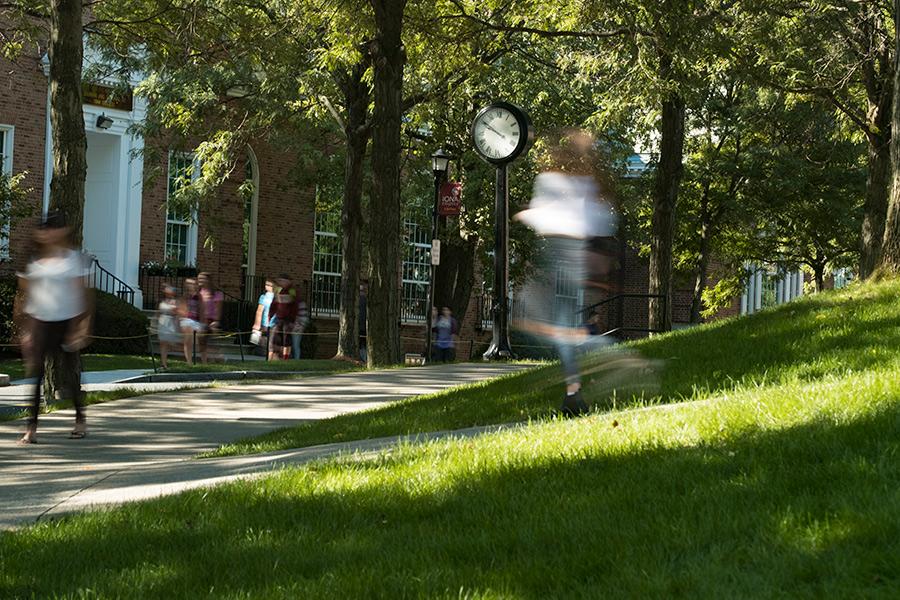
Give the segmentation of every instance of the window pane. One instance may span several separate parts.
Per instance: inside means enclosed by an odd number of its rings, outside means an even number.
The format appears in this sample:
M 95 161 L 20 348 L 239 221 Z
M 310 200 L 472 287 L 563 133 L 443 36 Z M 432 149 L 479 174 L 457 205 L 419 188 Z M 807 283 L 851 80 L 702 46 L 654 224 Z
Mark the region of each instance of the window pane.
M 340 215 L 339 211 L 317 212 L 314 245 L 312 312 L 316 315 L 323 314 L 336 315 L 340 307 L 340 295 L 342 250 L 340 232 Z

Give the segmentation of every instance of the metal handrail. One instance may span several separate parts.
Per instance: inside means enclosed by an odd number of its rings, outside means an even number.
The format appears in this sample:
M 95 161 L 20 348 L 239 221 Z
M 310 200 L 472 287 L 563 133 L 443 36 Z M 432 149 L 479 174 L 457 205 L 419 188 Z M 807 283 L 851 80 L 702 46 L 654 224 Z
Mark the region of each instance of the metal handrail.
M 623 301 L 630 298 L 641 299 L 659 299 L 663 304 L 663 312 L 665 313 L 668 300 L 667 296 L 663 294 L 622 293 L 611 296 L 592 305 L 587 306 L 575 312 L 578 314 L 583 314 L 585 321 L 601 307 L 613 301 Z M 604 336 L 620 333 L 630 332 L 639 333 L 664 333 L 665 329 L 626 327 L 624 325 L 624 315 L 621 309 L 618 315 L 618 326 L 599 335 Z
M 90 275 L 92 286 L 101 291 L 115 295 L 120 299 L 133 305 L 135 297 L 135 290 L 125 282 L 103 267 L 95 256 L 89 255 L 91 262 L 91 270 Z
M 629 293 L 624 293 L 612 296 L 594 304 L 581 309 L 576 313 L 588 313 L 595 312 L 595 309 L 615 300 L 630 298 L 640 298 L 649 299 L 656 298 L 666 302 L 666 294 L 651 294 Z

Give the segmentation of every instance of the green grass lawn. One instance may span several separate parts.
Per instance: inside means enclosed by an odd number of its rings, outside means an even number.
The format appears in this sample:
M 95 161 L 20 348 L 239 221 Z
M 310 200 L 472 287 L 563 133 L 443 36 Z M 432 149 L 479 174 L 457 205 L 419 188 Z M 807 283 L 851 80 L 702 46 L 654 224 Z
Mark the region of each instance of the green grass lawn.
M 184 362 L 170 362 L 168 372 L 216 372 L 239 371 L 277 371 L 311 373 L 323 373 L 340 372 L 365 369 L 363 365 L 348 361 L 342 361 L 326 359 L 301 359 L 297 360 L 260 361 L 196 364 L 190 367 Z
M 365 368 L 349 361 L 335 361 L 327 359 L 307 359 L 269 362 L 257 361 L 199 364 L 188 366 L 185 361 L 173 360 L 170 355 L 168 372 L 193 372 L 260 371 L 293 371 L 317 373 L 339 372 Z M 152 362 L 149 356 L 84 354 L 82 358 L 84 371 L 103 371 L 124 369 L 153 371 L 154 366 L 160 368 L 158 356 Z M 26 378 L 23 360 L 17 359 L 0 359 L 0 373 L 8 374 L 12 380 Z
M 697 329 L 682 330 L 631 344 L 628 349 L 653 362 L 653 370 L 642 369 L 628 354 L 604 355 L 586 360 L 587 369 L 601 368 L 586 378 L 585 396 L 601 411 L 617 405 L 678 402 L 702 397 L 723 390 L 738 390 L 764 385 L 813 380 L 826 375 L 860 371 L 877 366 L 900 366 L 900 302 L 900 281 L 808 297 L 744 318 L 726 320 Z M 465 388 L 411 399 L 366 412 L 345 415 L 288 428 L 223 446 L 208 456 L 223 456 L 280 450 L 332 442 L 545 418 L 560 404 L 563 386 L 558 365 L 549 365 L 527 374 Z M 608 393 L 611 388 L 624 387 L 613 400 Z
M 441 598 L 894 597 L 900 579 L 900 376 L 895 369 L 876 370 L 717 394 L 703 401 L 612 412 L 572 421 L 551 421 L 480 438 L 407 447 L 374 459 L 333 461 L 106 512 L 90 513 L 5 534 L 0 541 L 0 597 L 264 598 L 435 597 Z
M 141 369 L 152 370 L 153 365 L 149 356 L 86 354 L 82 356 L 84 371 L 97 371 L 127 369 Z M 0 359 L 0 373 L 8 374 L 12 380 L 19 379 L 26 377 L 23 360 L 17 359 Z
M 258 598 L 432 597 L 441 598 L 754 598 L 758 597 L 895 598 L 900 584 L 900 331 L 900 283 L 886 283 L 808 299 L 751 317 L 661 337 L 635 345 L 635 350 L 663 363 L 656 376 L 657 396 L 639 401 L 597 395 L 607 410 L 579 420 L 539 419 L 524 427 L 475 438 L 406 446 L 374 458 L 349 457 L 108 511 L 83 514 L 3 534 L 0 540 L 0 597 L 119 598 Z M 422 414 L 446 404 L 499 404 L 499 409 L 482 408 L 479 421 L 545 416 L 562 388 L 554 369 L 545 368 L 424 400 Z M 427 426 L 469 416 L 474 409 L 448 409 Z

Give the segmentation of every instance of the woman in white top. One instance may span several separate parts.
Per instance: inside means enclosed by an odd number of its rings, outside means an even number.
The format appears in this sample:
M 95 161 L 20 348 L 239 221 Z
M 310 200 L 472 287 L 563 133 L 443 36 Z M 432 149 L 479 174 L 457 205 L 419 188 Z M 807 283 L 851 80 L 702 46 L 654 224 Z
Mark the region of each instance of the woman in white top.
M 525 294 L 525 310 L 528 320 L 519 325 L 550 340 L 556 347 L 565 376 L 566 392 L 561 409 L 563 416 L 576 416 L 587 413 L 589 409 L 581 394 L 581 376 L 576 354 L 591 349 L 605 340 L 597 337 L 591 339 L 582 323 L 573 324 L 576 306 L 556 301 L 556 288 L 562 281 L 576 293 L 582 290 L 589 275 L 589 239 L 614 236 L 616 219 L 611 206 L 604 198 L 611 196 L 609 188 L 598 177 L 598 158 L 593 137 L 581 130 L 565 130 L 557 143 L 550 145 L 546 153 L 544 171 L 535 178 L 533 198 L 528 208 L 513 217 L 527 225 L 544 239 L 543 249 L 535 266 L 536 273 Z
M 83 255 L 72 248 L 69 242 L 71 230 L 66 224 L 63 214 L 55 211 L 48 214 L 40 223 L 34 232 L 36 255 L 28 264 L 24 274 L 19 274 L 25 300 L 24 310 L 18 311 L 22 350 L 26 363 L 35 374 L 37 379 L 30 409 L 27 430 L 19 443 L 28 444 L 36 443 L 36 432 L 46 357 L 55 352 L 62 352 L 64 369 L 74 364 L 78 353 L 88 342 L 92 309 L 85 283 L 86 268 Z M 71 383 L 74 389 L 65 390 L 75 405 L 76 423 L 70 437 L 80 439 L 86 435 L 85 415 L 80 381 L 74 379 Z
M 167 369 L 168 350 L 177 348 L 182 342 L 183 338 L 178 321 L 178 303 L 175 288 L 167 283 L 163 288 L 164 297 L 159 304 L 158 309 L 157 325 L 160 350 L 161 365 L 163 369 Z

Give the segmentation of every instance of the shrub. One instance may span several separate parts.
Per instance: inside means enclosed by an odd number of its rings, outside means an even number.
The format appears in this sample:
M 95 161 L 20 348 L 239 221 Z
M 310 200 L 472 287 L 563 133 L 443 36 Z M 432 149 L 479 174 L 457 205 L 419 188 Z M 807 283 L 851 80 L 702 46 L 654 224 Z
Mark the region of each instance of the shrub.
M 133 338 L 112 340 L 94 339 L 87 350 L 93 353 L 114 354 L 144 354 L 148 352 L 147 337 L 148 319 L 140 310 L 110 294 L 94 290 L 95 298 L 95 317 L 93 331 L 93 336 L 123 338 Z M 13 318 L 15 298 L 19 284 L 14 276 L 2 276 L 0 280 L 0 344 L 10 344 L 15 340 L 17 332 Z
M 4 276 L 0 278 L 0 343 L 6 344 L 10 344 L 16 336 L 16 329 L 13 317 L 15 298 L 17 291 L 17 282 L 15 276 Z
M 94 290 L 96 303 L 93 335 L 102 338 L 132 338 L 130 339 L 94 339 L 88 349 L 91 353 L 114 354 L 146 354 L 148 350 L 148 341 L 146 336 L 149 322 L 148 318 L 140 310 L 110 294 Z

